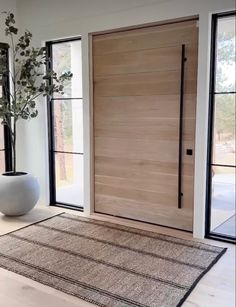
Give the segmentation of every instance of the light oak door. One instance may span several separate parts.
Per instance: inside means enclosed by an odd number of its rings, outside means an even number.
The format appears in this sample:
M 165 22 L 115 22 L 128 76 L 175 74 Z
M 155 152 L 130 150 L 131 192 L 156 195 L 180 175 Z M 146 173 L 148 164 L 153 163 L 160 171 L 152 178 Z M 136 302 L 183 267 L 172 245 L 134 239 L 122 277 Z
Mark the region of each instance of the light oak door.
M 92 42 L 93 76 L 94 132 L 94 140 L 95 212 L 103 213 L 192 231 L 193 209 L 194 151 L 195 129 L 195 116 L 197 73 L 198 29 L 196 20 L 168 24 L 97 35 L 93 35 Z

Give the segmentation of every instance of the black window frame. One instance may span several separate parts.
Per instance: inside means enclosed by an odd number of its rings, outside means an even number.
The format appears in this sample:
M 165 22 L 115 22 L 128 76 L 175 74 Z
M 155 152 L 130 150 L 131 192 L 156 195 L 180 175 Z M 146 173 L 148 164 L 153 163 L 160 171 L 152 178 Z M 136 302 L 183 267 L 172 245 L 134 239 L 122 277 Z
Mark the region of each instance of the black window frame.
M 236 94 L 236 91 L 222 92 L 217 92 L 215 89 L 216 63 L 216 56 L 217 34 L 217 26 L 219 18 L 224 18 L 232 16 L 236 16 L 236 10 L 232 11 L 214 14 L 212 15 L 211 30 L 211 43 L 210 66 L 210 79 L 209 102 L 208 125 L 208 140 L 207 163 L 207 170 L 206 193 L 206 204 L 205 227 L 205 237 L 208 238 L 220 241 L 232 243 L 236 243 L 236 238 L 232 236 L 211 232 L 211 221 L 212 191 L 212 166 L 232 167 L 236 168 L 236 166 L 219 164 L 221 165 L 214 164 L 212 160 L 213 146 L 214 121 L 215 105 L 215 95 L 224 94 Z
M 56 200 L 56 180 L 55 159 L 55 152 L 61 152 L 56 150 L 55 151 L 54 132 L 54 107 L 53 100 L 71 100 L 75 99 L 79 100 L 83 100 L 83 97 L 75 98 L 49 98 L 48 96 L 47 101 L 48 127 L 48 143 L 49 165 L 49 205 L 52 206 L 61 207 L 83 212 L 85 207 L 81 206 L 73 205 L 68 203 L 60 202 Z M 53 69 L 53 61 L 52 46 L 56 44 L 77 41 L 81 41 L 81 37 L 77 37 L 73 38 L 64 39 L 48 41 L 47 40 L 46 44 L 46 48 L 47 58 L 51 60 L 47 62 L 47 69 Z M 84 155 L 84 153 L 75 153 L 80 155 Z M 65 153 L 67 152 L 62 152 Z M 74 153 L 69 153 L 72 154 Z
M 8 128 L 5 124 L 3 128 L 4 142 L 4 147 L 2 150 L 0 147 L 0 152 L 4 152 L 5 160 L 5 172 L 9 172 L 12 171 L 12 153 L 11 140 L 11 136 L 9 128 Z M 5 78 L 5 86 L 2 88 L 4 97 L 7 97 L 8 101 L 10 100 L 10 84 L 9 75 L 8 73 L 8 77 Z M 6 43 L 4 43 L 0 42 L 0 49 L 4 50 L 6 51 L 7 61 L 7 68 L 9 71 L 9 45 Z

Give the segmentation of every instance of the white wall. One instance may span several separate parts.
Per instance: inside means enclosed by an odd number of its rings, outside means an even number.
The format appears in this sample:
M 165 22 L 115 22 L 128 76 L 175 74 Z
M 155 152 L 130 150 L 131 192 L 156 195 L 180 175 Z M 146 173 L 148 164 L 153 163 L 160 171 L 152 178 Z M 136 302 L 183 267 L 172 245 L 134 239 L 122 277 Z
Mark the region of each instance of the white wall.
M 204 237 L 206 162 L 207 135 L 208 93 L 209 75 L 209 61 L 210 27 L 211 13 L 234 9 L 234 0 L 139 0 L 39 0 L 17 0 L 17 11 L 22 29 L 26 28 L 33 32 L 35 44 L 39 45 L 48 40 L 82 35 L 83 82 L 84 112 L 85 162 L 85 209 L 88 214 L 92 203 L 90 199 L 90 163 L 91 159 L 89 113 L 91 111 L 89 103 L 89 82 L 88 33 L 98 31 L 171 19 L 195 15 L 199 15 L 199 52 L 198 83 L 196 141 L 195 176 L 194 237 Z M 21 131 L 19 149 L 19 167 L 27 170 L 38 176 L 41 186 L 42 201 L 48 204 L 48 174 L 47 151 L 47 123 L 45 102 L 41 100 L 40 116 L 28 125 L 21 124 Z

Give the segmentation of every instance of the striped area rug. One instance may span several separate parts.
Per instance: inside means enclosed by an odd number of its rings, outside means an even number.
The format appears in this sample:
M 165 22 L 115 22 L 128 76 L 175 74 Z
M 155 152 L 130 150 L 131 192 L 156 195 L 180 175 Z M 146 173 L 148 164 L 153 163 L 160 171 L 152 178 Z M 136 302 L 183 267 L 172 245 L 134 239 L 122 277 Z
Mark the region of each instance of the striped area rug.
M 154 307 L 172 307 L 181 305 L 200 279 L 224 253 L 226 249 L 136 229 L 67 214 L 62 214 L 0 237 L 0 267 L 17 273 L 75 296 L 99 306 L 123 307 L 127 306 Z

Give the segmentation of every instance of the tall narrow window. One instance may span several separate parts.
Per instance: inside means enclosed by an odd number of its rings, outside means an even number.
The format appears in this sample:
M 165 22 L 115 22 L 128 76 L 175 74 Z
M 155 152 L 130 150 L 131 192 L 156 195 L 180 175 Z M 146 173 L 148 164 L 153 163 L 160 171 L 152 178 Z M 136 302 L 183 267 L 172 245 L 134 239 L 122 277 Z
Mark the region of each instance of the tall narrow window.
M 234 241 L 236 237 L 235 214 L 235 173 L 236 167 L 235 144 L 235 133 L 236 129 L 235 120 L 235 101 L 236 97 L 235 80 L 235 48 L 236 36 L 235 32 L 236 24 L 236 12 L 213 15 L 212 59 L 211 72 L 210 112 L 210 136 L 209 163 L 208 167 L 209 175 L 208 198 L 208 216 L 207 235 Z
M 48 52 L 53 70 L 57 73 L 60 74 L 66 71 L 70 71 L 74 74 L 72 80 L 67 82 L 65 86 L 63 95 L 54 94 L 53 98 L 49 102 L 49 112 L 51 137 L 50 144 L 50 166 L 51 204 L 55 204 L 78 209 L 83 209 L 83 111 L 82 88 L 82 75 L 81 52 L 81 39 L 67 40 L 47 43 Z
M 0 174 L 6 171 L 10 171 L 11 169 L 12 164 L 11 157 L 10 134 L 9 129 L 4 125 L 0 125 Z M 1 75 L 0 76 L 0 102 L 1 100 L 0 109 L 5 103 L 6 105 L 6 99 L 10 98 L 9 97 L 9 74 L 8 53 L 8 45 L 3 43 L 0 43 L 0 65 L 5 68 L 5 73 Z

